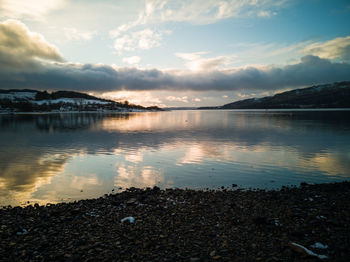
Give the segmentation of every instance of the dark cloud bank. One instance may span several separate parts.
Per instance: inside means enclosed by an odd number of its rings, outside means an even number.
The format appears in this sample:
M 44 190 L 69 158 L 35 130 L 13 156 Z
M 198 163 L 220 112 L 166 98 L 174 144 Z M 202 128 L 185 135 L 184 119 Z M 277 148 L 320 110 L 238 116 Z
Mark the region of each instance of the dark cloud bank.
M 211 90 L 220 91 L 249 91 L 267 91 L 290 87 L 295 87 L 323 83 L 350 80 L 350 64 L 335 62 L 310 55 L 303 57 L 299 63 L 278 68 L 272 68 L 264 70 L 252 67 L 238 70 L 229 70 L 198 73 L 164 72 L 156 69 L 148 70 L 142 70 L 134 68 L 123 68 L 115 69 L 111 66 L 86 64 L 82 65 L 65 63 L 57 48 L 45 41 L 40 35 L 31 33 L 25 25 L 15 20 L 8 20 L 0 24 L 0 89 L 20 88 L 46 89 L 53 90 L 71 90 L 100 92 L 126 90 L 184 90 L 207 91 Z
M 140 70 L 133 68 L 124 68 L 116 70 L 109 66 L 84 65 L 80 66 L 69 64 L 53 64 L 38 62 L 35 65 L 38 70 L 33 72 L 33 66 L 29 71 L 23 70 L 10 72 L 2 71 L 2 67 L 0 64 L 0 87 L 4 89 L 9 88 L 27 88 L 76 90 L 101 92 L 123 90 L 193 90 L 200 91 L 215 90 L 219 91 L 240 90 L 273 90 L 288 87 L 292 87 L 331 82 L 349 80 L 350 74 L 350 64 L 344 63 L 333 63 L 328 60 L 319 58 L 314 56 L 304 56 L 300 63 L 279 68 L 275 68 L 267 70 L 261 70 L 253 67 L 234 71 L 216 71 L 203 74 L 186 74 L 182 75 L 163 72 L 155 69 L 151 70 Z

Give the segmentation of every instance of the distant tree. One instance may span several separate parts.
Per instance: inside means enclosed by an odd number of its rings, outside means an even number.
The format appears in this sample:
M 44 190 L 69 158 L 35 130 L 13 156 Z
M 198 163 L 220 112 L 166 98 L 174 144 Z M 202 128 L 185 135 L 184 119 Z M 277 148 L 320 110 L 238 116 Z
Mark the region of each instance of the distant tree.
M 50 95 L 46 90 L 42 92 L 37 92 L 35 98 L 35 100 L 43 100 L 50 99 Z
M 13 102 L 9 99 L 1 99 L 0 102 L 3 108 L 13 108 L 14 106 Z
M 21 102 L 16 105 L 18 110 L 24 112 L 29 112 L 33 111 L 33 107 L 31 103 L 27 102 Z
M 46 104 L 48 103 L 42 103 L 44 104 L 40 105 L 39 110 L 45 112 L 49 111 L 50 109 L 48 105 Z

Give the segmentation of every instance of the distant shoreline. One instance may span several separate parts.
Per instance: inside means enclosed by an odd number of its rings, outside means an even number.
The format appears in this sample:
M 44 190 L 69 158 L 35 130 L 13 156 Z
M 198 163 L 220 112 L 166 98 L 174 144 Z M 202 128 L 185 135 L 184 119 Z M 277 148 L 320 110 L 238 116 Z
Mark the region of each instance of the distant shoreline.
M 34 112 L 1 112 L 0 110 L 0 115 L 7 115 L 26 114 L 68 114 L 83 113 L 87 113 L 106 114 L 116 113 L 121 114 L 135 113 L 150 112 L 162 112 L 162 110 L 141 110 L 139 111 L 136 110 L 132 111 L 56 111 Z
M 350 111 L 350 108 L 296 108 L 292 108 L 288 109 L 284 108 L 277 109 L 225 109 L 221 108 L 213 109 L 198 109 L 200 108 L 194 109 L 177 109 L 173 110 L 170 108 L 163 110 L 142 110 L 120 111 L 57 111 L 51 112 L 53 111 L 43 112 L 1 112 L 0 110 L 0 115 L 4 115 L 27 114 L 63 114 L 82 113 L 86 113 L 107 114 L 111 113 L 124 114 L 132 113 L 153 112 L 162 112 L 191 110 L 212 111 L 212 110 L 219 111 L 247 111 L 270 112 L 285 112 L 292 111 L 297 112 L 327 111 Z
M 194 110 L 203 110 L 201 111 L 210 110 L 234 111 L 350 111 L 350 108 L 270 108 L 266 109 L 264 108 L 260 108 L 240 109 L 232 109 L 226 108 L 228 109 L 222 108 L 199 108 Z

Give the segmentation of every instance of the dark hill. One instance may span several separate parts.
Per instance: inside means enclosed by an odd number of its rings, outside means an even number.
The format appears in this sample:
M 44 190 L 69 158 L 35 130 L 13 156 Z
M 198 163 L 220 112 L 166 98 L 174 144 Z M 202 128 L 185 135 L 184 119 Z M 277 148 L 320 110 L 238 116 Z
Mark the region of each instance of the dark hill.
M 331 84 L 319 85 L 301 89 L 297 89 L 277 94 L 273 96 L 258 98 L 254 98 L 242 100 L 227 104 L 216 108 L 221 109 L 256 109 L 299 108 L 350 108 L 350 81 L 345 82 L 339 82 Z

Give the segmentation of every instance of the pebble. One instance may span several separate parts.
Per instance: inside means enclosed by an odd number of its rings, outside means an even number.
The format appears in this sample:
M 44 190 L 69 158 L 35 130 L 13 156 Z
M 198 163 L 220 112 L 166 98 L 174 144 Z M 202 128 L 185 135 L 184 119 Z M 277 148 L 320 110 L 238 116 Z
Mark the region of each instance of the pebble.
M 162 190 L 158 187 L 142 189 L 133 188 L 99 198 L 68 203 L 51 204 L 46 206 L 6 207 L 0 209 L 0 261 L 146 261 L 303 261 L 314 252 L 310 259 L 323 259 L 331 261 L 346 261 L 350 256 L 350 240 L 348 236 L 350 221 L 350 182 L 313 185 L 309 184 L 298 187 L 283 187 L 280 191 L 223 189 L 224 190 L 192 190 L 172 189 Z M 304 201 L 312 197 L 314 201 Z M 287 243 L 296 243 L 301 246 L 292 245 Z M 130 224 L 135 217 L 135 222 Z

